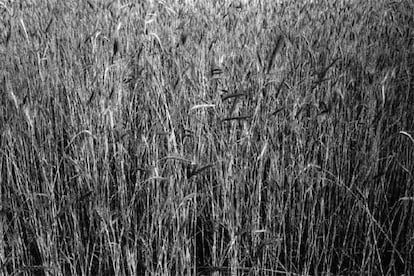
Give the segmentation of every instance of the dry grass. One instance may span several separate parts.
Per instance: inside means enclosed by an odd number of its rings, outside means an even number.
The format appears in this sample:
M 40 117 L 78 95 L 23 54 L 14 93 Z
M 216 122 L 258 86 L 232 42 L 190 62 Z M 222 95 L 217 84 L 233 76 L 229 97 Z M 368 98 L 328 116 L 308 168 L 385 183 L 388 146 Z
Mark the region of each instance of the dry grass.
M 127 2 L 86 0 L 82 1 L 0 1 L 0 90 L 2 94 L 0 111 L 0 275 L 385 275 L 414 275 L 414 218 L 413 214 L 414 130 L 414 53 L 413 38 L 414 4 L 410 1 L 286 1 L 276 5 L 273 1 L 254 2 L 150 1 Z

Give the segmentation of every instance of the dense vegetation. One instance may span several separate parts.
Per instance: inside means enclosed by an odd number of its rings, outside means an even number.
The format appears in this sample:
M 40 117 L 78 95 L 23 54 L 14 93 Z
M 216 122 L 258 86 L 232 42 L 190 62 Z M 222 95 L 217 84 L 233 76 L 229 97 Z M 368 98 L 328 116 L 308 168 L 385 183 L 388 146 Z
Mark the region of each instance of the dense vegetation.
M 287 1 L 277 4 L 273 1 L 130 1 L 23 1 L 0 1 L 0 275 L 242 275 L 373 275 L 414 274 L 414 5 L 413 1 Z

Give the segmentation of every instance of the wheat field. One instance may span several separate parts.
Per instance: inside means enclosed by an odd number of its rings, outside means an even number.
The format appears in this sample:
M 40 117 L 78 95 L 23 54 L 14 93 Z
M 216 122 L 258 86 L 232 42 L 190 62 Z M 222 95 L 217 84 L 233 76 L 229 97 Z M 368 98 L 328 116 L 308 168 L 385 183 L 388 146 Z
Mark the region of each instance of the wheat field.
M 0 225 L 0 275 L 314 275 L 414 275 L 414 2 L 382 0 L 244 1 L 142 1 L 74 0 L 4 1 L 0 2 Z

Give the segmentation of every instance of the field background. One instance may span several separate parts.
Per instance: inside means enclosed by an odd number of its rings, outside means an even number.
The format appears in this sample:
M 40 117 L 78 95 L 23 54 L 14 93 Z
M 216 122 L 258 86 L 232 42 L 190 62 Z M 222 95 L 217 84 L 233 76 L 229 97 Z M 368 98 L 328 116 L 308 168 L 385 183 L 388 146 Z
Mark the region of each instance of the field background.
M 414 5 L 413 1 L 285 1 L 278 4 L 272 1 L 76 1 L 0 1 L 0 275 L 374 275 L 414 275 Z

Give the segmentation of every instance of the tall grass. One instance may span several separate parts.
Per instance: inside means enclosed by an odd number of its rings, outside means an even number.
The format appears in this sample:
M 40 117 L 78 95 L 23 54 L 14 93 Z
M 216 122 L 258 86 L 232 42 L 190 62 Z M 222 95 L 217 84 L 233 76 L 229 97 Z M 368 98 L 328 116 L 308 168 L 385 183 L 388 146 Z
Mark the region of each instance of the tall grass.
M 0 2 L 0 89 L 2 94 L 0 112 L 0 275 L 351 275 L 414 275 L 414 179 L 414 91 L 413 1 L 407 1 L 260 1 L 253 2 L 189 1 L 141 1 L 134 3 L 119 1 L 4 1 Z

